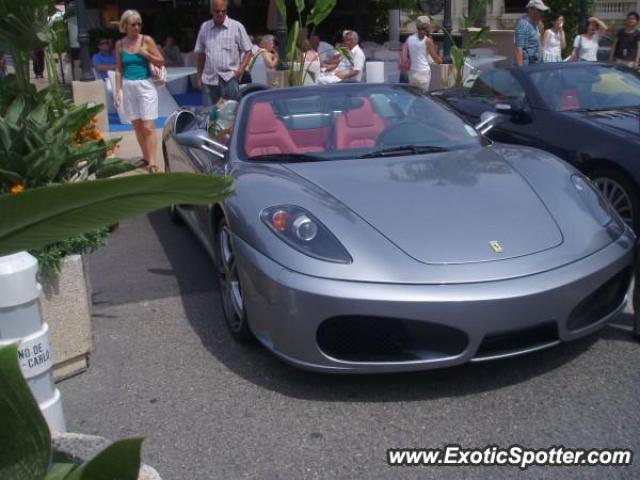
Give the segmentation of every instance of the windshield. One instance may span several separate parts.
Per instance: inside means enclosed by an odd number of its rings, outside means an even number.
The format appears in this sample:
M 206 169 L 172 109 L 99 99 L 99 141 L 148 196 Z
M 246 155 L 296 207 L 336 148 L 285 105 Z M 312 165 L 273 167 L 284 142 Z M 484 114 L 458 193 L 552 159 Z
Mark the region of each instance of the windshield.
M 358 84 L 352 85 L 272 90 L 249 99 L 239 124 L 237 145 L 241 159 L 260 161 L 315 161 L 374 157 L 392 154 L 407 155 L 474 147 L 484 143 L 476 131 L 459 117 L 434 100 L 411 88 L 399 86 Z
M 560 111 L 585 110 L 591 109 L 600 110 L 640 106 L 640 76 L 630 71 L 602 65 L 596 65 L 585 63 L 583 66 L 553 70 L 544 70 L 530 73 L 529 77 L 550 110 Z

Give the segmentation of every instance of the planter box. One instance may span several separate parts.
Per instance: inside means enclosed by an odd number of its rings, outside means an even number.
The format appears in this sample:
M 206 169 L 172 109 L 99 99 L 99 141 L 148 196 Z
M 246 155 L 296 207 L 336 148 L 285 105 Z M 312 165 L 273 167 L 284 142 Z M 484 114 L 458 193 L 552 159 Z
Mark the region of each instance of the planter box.
M 56 381 L 84 371 L 89 367 L 89 357 L 93 347 L 91 317 L 91 295 L 82 257 L 78 255 L 73 255 L 65 258 L 60 273 L 54 278 L 44 277 L 40 279 L 43 289 L 43 293 L 40 298 L 43 319 L 49 324 L 53 350 L 54 361 L 53 374 Z

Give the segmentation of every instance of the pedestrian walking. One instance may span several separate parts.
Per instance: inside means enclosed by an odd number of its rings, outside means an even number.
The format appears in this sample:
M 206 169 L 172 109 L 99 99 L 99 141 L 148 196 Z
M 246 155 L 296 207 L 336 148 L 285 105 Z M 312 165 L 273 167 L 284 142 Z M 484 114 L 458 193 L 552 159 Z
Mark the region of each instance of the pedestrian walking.
M 243 25 L 227 16 L 227 0 L 212 0 L 210 4 L 212 19 L 203 23 L 199 31 L 194 50 L 197 54 L 197 66 L 196 87 L 202 89 L 203 95 L 203 102 L 205 106 L 215 105 L 221 97 L 229 99 L 239 99 L 239 83 L 251 59 L 252 43 Z
M 633 68 L 640 68 L 640 32 L 638 28 L 640 17 L 637 12 L 629 12 L 626 17 L 625 28 L 619 30 L 611 49 L 609 61 L 624 65 Z
M 421 16 L 416 19 L 416 33 L 409 36 L 405 42 L 407 49 L 403 48 L 401 56 L 408 55 L 408 61 L 409 65 L 408 76 L 409 84 L 417 87 L 425 92 L 429 90 L 431 78 L 431 63 L 443 63 L 439 55 L 430 34 L 430 19 L 426 16 Z
M 120 31 L 126 35 L 116 43 L 116 84 L 114 101 L 116 108 L 123 106 L 126 115 L 133 125 L 143 156 L 139 166 L 148 166 L 149 172 L 154 173 L 158 171 L 156 160 L 156 150 L 157 142 L 155 126 L 155 121 L 158 116 L 158 96 L 156 88 L 151 78 L 150 64 L 161 67 L 164 63 L 164 59 L 155 42 L 152 38 L 141 33 L 142 23 L 140 14 L 134 10 L 127 10 L 122 15 L 120 22 Z
M 515 31 L 515 43 L 514 50 L 515 66 L 521 66 L 542 62 L 539 22 L 541 21 L 543 12 L 550 10 L 542 0 L 530 0 L 526 6 L 527 14 L 518 21 Z
M 596 17 L 589 17 L 588 22 L 587 31 L 582 34 L 577 35 L 574 40 L 573 49 L 571 56 L 571 61 L 589 61 L 596 62 L 600 39 L 605 36 L 608 29 L 606 24 Z
M 564 17 L 561 15 L 555 15 L 552 22 L 552 27 L 548 29 L 544 32 L 542 43 L 543 57 L 543 62 L 562 62 L 562 52 L 566 47 L 566 36 L 563 28 L 564 22 Z

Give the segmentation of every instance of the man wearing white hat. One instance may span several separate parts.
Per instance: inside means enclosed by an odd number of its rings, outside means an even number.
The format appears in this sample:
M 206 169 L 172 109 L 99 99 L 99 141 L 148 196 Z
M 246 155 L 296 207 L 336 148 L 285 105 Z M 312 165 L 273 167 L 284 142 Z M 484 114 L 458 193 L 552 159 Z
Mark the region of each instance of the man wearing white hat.
M 549 9 L 542 0 L 531 0 L 526 4 L 527 14 L 520 19 L 515 30 L 515 65 L 520 66 L 542 62 L 540 39 L 540 32 L 538 26 L 542 18 L 543 13 Z
M 408 54 L 410 67 L 409 68 L 409 83 L 428 92 L 431 78 L 431 63 L 443 63 L 436 49 L 433 40 L 429 35 L 430 27 L 430 19 L 426 16 L 421 16 L 416 19 L 416 28 L 417 32 L 407 38 L 404 49 Z

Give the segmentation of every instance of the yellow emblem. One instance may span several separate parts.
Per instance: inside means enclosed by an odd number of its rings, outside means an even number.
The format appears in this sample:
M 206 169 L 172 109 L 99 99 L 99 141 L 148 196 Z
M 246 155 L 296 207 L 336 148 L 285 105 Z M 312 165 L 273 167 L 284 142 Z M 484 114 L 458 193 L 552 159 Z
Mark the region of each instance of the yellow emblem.
M 495 253 L 501 253 L 503 252 L 503 248 L 502 244 L 498 241 L 491 241 L 489 242 L 491 247 Z

